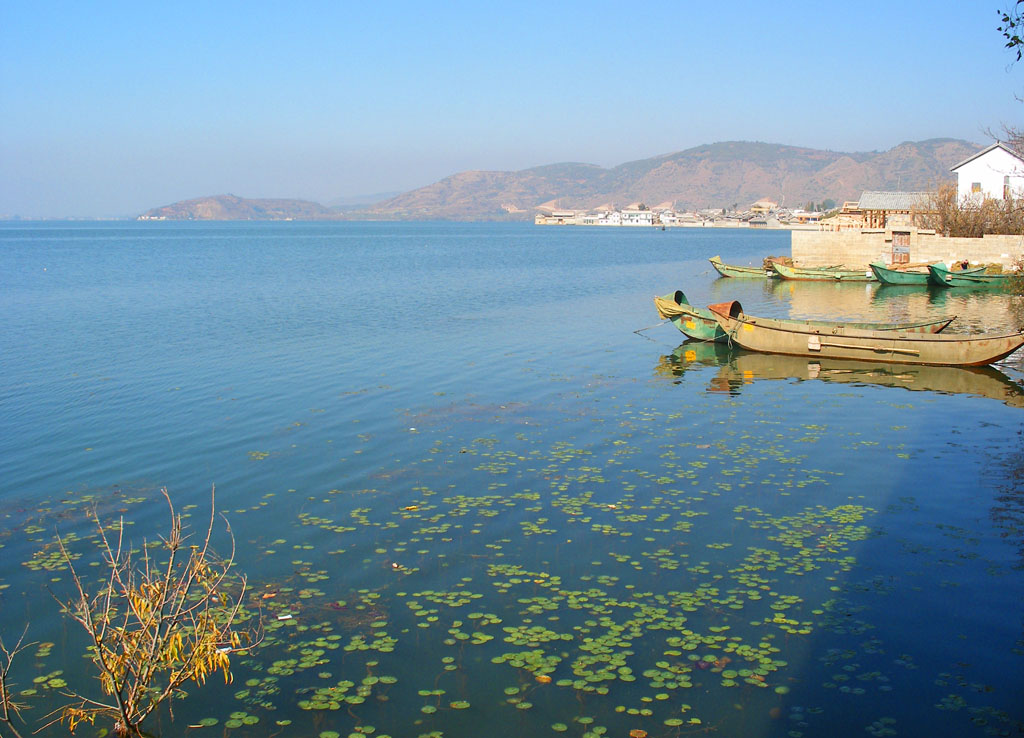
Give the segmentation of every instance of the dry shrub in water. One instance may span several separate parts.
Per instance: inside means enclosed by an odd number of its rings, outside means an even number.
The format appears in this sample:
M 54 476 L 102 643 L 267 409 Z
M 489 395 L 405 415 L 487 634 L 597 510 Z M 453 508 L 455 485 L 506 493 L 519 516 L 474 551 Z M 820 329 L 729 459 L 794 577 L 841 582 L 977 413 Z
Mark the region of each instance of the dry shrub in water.
M 96 513 L 92 512 L 104 557 L 105 579 L 92 589 L 76 569 L 62 539 L 57 538 L 66 563 L 70 567 L 76 594 L 62 605 L 65 613 L 82 626 L 88 636 L 90 657 L 106 699 L 94 699 L 76 691 L 70 693 L 75 702 L 60 710 L 56 720 L 66 722 L 71 732 L 82 722 L 92 724 L 97 717 L 111 718 L 118 736 L 141 735 L 141 724 L 164 703 L 170 703 L 187 681 L 203 684 L 207 677 L 218 671 L 230 682 L 230 653 L 253 646 L 259 641 L 258 618 L 239 627 L 248 617 L 241 608 L 246 588 L 245 576 L 233 576 L 234 540 L 225 519 L 225 525 L 230 542 L 230 555 L 219 559 L 211 548 L 215 519 L 214 490 L 211 494 L 210 518 L 204 536 L 191 545 L 165 488 L 162 492 L 170 510 L 170 530 L 168 536 L 134 551 L 124 535 L 124 523 L 105 527 Z
M 15 656 L 30 645 L 23 642 L 27 631 L 27 627 L 13 647 L 8 648 L 0 637 L 0 725 L 5 725 L 7 730 L 16 738 L 23 738 L 14 723 L 15 716 L 20 719 L 20 710 L 24 707 L 12 699 L 12 684 L 8 678 Z

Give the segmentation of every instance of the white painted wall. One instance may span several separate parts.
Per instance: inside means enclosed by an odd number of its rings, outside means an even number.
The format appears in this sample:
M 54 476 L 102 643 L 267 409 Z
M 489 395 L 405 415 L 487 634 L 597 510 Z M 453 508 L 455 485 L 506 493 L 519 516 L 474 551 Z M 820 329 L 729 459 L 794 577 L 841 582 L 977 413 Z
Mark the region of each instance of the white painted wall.
M 621 223 L 625 226 L 649 226 L 653 225 L 653 221 L 654 215 L 652 211 L 636 211 L 626 210 L 621 212 Z
M 1024 196 L 1024 161 L 1001 148 L 996 147 L 975 159 L 956 169 L 958 181 L 958 199 L 969 197 L 976 199 L 987 198 L 1003 199 L 1005 177 L 1009 176 L 1009 183 L 1014 197 Z M 979 184 L 981 193 L 974 191 Z

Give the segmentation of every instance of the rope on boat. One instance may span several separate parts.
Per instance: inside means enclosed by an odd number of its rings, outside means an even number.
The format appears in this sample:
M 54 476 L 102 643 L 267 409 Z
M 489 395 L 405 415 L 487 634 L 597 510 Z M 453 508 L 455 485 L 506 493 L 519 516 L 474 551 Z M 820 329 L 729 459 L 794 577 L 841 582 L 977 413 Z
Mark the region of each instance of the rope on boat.
M 670 321 L 664 320 L 657 324 L 653 325 L 633 331 L 634 333 L 639 334 L 644 331 L 663 325 Z

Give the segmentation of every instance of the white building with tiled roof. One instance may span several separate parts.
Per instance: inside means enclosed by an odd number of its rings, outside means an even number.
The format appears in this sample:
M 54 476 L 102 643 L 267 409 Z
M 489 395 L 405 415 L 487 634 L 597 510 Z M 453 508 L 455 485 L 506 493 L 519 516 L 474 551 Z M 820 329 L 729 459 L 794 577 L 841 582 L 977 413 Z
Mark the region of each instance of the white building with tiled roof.
M 998 142 L 982 150 L 951 168 L 957 176 L 957 189 L 958 199 L 972 198 L 979 199 L 987 198 L 1002 199 L 1024 196 L 1024 158 L 1005 144 Z

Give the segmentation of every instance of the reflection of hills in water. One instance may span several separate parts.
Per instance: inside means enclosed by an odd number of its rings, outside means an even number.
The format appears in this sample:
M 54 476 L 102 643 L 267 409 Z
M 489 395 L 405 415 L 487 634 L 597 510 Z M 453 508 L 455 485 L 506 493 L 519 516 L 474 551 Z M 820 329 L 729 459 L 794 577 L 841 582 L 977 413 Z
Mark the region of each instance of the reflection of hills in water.
M 967 368 L 936 366 L 899 365 L 848 360 L 802 357 L 756 353 L 730 348 L 726 345 L 701 342 L 685 342 L 669 355 L 661 357 L 655 371 L 661 375 L 680 377 L 689 369 L 700 367 L 718 367 L 718 374 L 710 379 L 708 391 L 739 394 L 743 386 L 762 380 L 796 379 L 900 388 L 915 391 L 928 391 L 943 394 L 963 394 L 994 399 L 1013 407 L 1024 407 L 1024 387 L 999 370 L 991 367 L 977 367 Z

